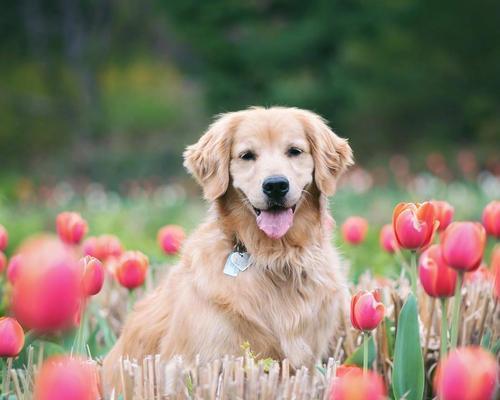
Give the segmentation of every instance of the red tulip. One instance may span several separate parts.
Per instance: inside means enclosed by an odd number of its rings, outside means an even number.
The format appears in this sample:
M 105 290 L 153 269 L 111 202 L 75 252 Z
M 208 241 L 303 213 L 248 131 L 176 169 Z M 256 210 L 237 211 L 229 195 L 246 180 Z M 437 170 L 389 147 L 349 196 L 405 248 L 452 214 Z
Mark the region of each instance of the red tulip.
M 14 318 L 6 317 L 0 317 L 0 357 L 16 357 L 21 351 L 24 345 L 25 338 L 23 330 L 19 323 Z
M 483 224 L 488 234 L 497 238 L 500 238 L 500 201 L 496 200 L 486 205 L 483 212 L 482 217 Z
M 442 252 L 445 262 L 451 267 L 460 271 L 472 271 L 479 267 L 483 256 L 486 242 L 486 232 L 481 224 L 472 222 L 452 222 L 444 232 L 442 236 Z
M 104 268 L 101 262 L 97 259 L 91 256 L 84 256 L 80 261 L 80 265 L 82 269 L 83 277 L 83 291 L 86 296 L 91 296 L 95 295 L 101 291 L 104 281 Z
M 433 205 L 435 210 L 436 218 L 439 222 L 438 230 L 441 231 L 445 230 L 447 226 L 451 223 L 454 213 L 454 207 L 446 201 L 433 201 L 431 202 Z
M 121 285 L 129 289 L 133 289 L 140 286 L 144 283 L 149 263 L 147 256 L 138 251 L 126 251 L 121 257 L 118 263 L 115 273 L 118 280 Z
M 372 292 L 362 291 L 353 296 L 351 302 L 351 321 L 353 326 L 357 329 L 363 331 L 369 331 L 375 329 L 383 318 L 384 317 L 385 309 L 384 305 L 381 301 L 380 291 L 376 290 Z
M 446 358 L 440 361 L 434 378 L 434 389 L 437 395 L 440 400 L 484 400 L 493 399 L 497 378 L 499 371 L 495 358 L 491 353 L 479 347 L 470 346 L 456 349 L 449 354 Z
M 419 276 L 423 287 L 427 294 L 432 297 L 450 297 L 454 295 L 457 276 L 457 272 L 448 266 L 446 264 L 442 256 L 441 246 L 437 245 L 432 245 L 421 254 L 419 261 Z
M 87 223 L 81 216 L 81 215 L 75 212 L 62 212 L 57 216 L 56 221 L 56 228 L 59 236 L 62 241 L 68 244 L 79 244 L 82 239 L 85 235 L 88 229 Z
M 4 226 L 0 224 L 0 251 L 4 251 L 8 244 L 8 233 Z
M 16 317 L 24 327 L 38 331 L 45 332 L 53 331 L 67 328 L 71 326 L 82 301 L 82 281 L 77 259 L 71 249 L 60 242 L 51 238 L 37 238 L 30 241 L 21 249 L 22 261 L 22 267 L 18 271 L 13 288 L 12 303 L 12 308 Z
M 168 225 L 163 227 L 158 231 L 157 240 L 160 246 L 167 255 L 174 255 L 178 253 L 185 238 L 185 233 L 183 228 L 179 226 L 175 225 Z
M 398 246 L 397 241 L 392 225 L 387 224 L 382 227 L 380 232 L 380 236 L 379 240 L 381 248 L 387 252 L 393 254 Z
M 20 254 L 16 254 L 10 258 L 7 268 L 7 277 L 10 283 L 14 284 L 16 280 L 19 273 L 19 271 L 21 267 L 21 256 Z
M 368 370 L 365 375 L 361 368 L 349 366 L 338 366 L 336 374 L 332 381 L 330 396 L 330 400 L 385 400 L 387 395 L 385 385 L 381 376 L 374 372 Z
M 66 356 L 56 356 L 46 360 L 43 364 L 35 379 L 34 394 L 34 400 L 95 400 L 101 398 L 99 394 L 99 380 L 97 371 L 95 365 L 90 361 L 86 361 L 79 358 L 73 358 Z
M 0 252 L 0 274 L 3 273 L 3 272 L 7 265 L 7 258 L 3 252 L 1 250 Z
M 398 243 L 400 247 L 411 250 L 415 250 L 424 248 L 431 242 L 435 228 L 435 213 L 433 205 L 428 201 L 423 203 L 399 203 L 395 208 L 393 214 L 393 228 Z
M 345 241 L 353 245 L 357 245 L 364 241 L 368 228 L 368 224 L 367 220 L 361 217 L 357 216 L 353 216 L 346 219 L 341 228 L 342 234 Z
M 103 235 L 96 237 L 89 237 L 83 244 L 83 251 L 85 255 L 89 255 L 98 259 L 103 262 L 107 261 L 110 257 L 119 257 L 123 253 L 123 249 L 120 240 L 116 236 L 112 235 Z

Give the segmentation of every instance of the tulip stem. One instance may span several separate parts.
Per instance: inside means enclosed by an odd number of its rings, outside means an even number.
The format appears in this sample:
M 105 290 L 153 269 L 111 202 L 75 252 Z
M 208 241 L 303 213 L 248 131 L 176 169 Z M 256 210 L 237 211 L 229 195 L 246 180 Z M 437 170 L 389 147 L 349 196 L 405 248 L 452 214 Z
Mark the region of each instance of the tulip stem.
M 441 346 L 440 354 L 441 358 L 445 358 L 444 357 L 447 353 L 448 343 L 448 339 L 447 337 L 448 333 L 447 310 L 447 305 L 446 298 L 442 297 L 441 299 L 440 297 L 441 307 L 441 311 L 442 315 L 441 322 L 441 339 L 440 348 Z
M 368 352 L 369 352 L 368 348 L 370 334 L 367 332 L 363 332 L 363 372 L 366 376 L 366 374 L 368 370 Z
M 451 347 L 452 349 L 457 346 L 458 336 L 458 330 L 460 321 L 459 320 L 460 316 L 461 300 L 462 285 L 464 273 L 462 271 L 458 271 L 458 273 L 455 291 L 454 297 L 453 314 L 453 318 L 451 330 Z
M 414 294 L 416 298 L 417 296 L 417 256 L 416 251 L 413 250 L 411 253 L 411 266 L 410 271 L 411 283 L 412 291 Z

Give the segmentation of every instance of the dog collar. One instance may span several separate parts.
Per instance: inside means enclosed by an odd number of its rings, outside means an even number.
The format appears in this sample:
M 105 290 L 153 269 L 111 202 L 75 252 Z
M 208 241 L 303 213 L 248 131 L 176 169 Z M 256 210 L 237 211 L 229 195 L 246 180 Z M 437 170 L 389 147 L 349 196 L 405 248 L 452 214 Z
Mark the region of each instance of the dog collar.
M 250 256 L 245 247 L 241 242 L 238 241 L 237 240 L 232 252 L 228 256 L 224 268 L 224 274 L 234 277 L 237 277 L 239 273 L 244 271 L 248 268 L 249 264 L 249 260 Z

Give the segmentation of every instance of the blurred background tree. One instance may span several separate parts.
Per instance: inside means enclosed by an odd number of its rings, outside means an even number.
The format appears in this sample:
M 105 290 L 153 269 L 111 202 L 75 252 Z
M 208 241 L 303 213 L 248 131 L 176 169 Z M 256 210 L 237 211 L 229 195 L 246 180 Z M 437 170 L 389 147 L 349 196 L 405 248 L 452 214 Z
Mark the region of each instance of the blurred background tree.
M 255 0 L 251 1 L 220 0 L 204 1 L 22 0 L 2 3 L 0 18 L 0 179 L 27 174 L 41 180 L 75 177 L 116 185 L 124 179 L 157 176 L 160 181 L 180 175 L 182 148 L 199 136 L 213 114 L 253 105 L 288 105 L 309 108 L 325 116 L 340 135 L 350 138 L 359 162 L 372 166 L 394 153 L 407 153 L 415 158 L 437 149 L 447 155 L 464 146 L 479 152 L 483 166 L 498 164 L 498 144 L 500 137 L 500 23 L 500 1 L 489 0 L 479 2 L 414 0 L 344 1 Z

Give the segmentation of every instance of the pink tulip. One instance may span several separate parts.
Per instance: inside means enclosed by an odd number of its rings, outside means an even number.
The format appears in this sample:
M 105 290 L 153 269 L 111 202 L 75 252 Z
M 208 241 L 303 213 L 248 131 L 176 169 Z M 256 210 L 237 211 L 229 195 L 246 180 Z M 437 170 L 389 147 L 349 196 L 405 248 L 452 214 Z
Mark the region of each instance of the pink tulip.
M 483 212 L 482 217 L 483 224 L 488 234 L 497 238 L 500 238 L 500 201 L 496 200 L 486 205 Z
M 0 224 L 0 251 L 4 251 L 8 244 L 8 233 L 4 226 Z
M 432 297 L 450 297 L 454 295 L 457 277 L 457 272 L 448 266 L 445 262 L 442 256 L 441 247 L 438 245 L 432 245 L 421 254 L 419 262 L 419 276 L 423 287 L 427 294 Z
M 446 201 L 432 201 L 435 211 L 436 215 L 436 219 L 439 223 L 438 228 L 437 226 L 438 231 L 444 231 L 451 222 L 453 218 L 454 212 L 454 207 Z
M 46 360 L 43 364 L 35 379 L 34 396 L 34 400 L 95 400 L 101 398 L 99 391 L 99 382 L 98 373 L 94 364 L 90 361 L 86 361 L 79 358 L 73 358 L 66 356 L 55 356 Z
M 89 255 L 98 259 L 103 262 L 105 262 L 109 259 L 113 257 L 119 257 L 123 253 L 123 249 L 120 240 L 116 236 L 112 235 L 102 235 L 97 237 L 89 237 L 83 244 L 83 251 L 85 255 Z
M 21 351 L 24 345 L 25 338 L 23 330 L 19 323 L 14 318 L 6 317 L 0 317 L 0 357 L 16 357 Z
M 140 286 L 144 283 L 146 276 L 149 263 L 148 257 L 138 251 L 126 251 L 120 258 L 115 273 L 117 279 L 121 285 L 131 290 Z
M 385 308 L 383 303 L 381 303 L 381 296 L 379 291 L 376 290 L 372 292 L 362 291 L 353 296 L 351 302 L 351 321 L 353 326 L 357 329 L 363 331 L 370 331 L 376 328 L 385 315 Z
M 16 317 L 24 327 L 42 332 L 56 331 L 70 327 L 79 308 L 82 300 L 82 281 L 77 259 L 71 249 L 57 240 L 50 238 L 34 238 L 19 251 L 22 257 L 22 266 L 19 270 L 13 286 L 12 303 L 12 308 Z
M 183 228 L 179 226 L 175 225 L 168 225 L 163 227 L 158 231 L 157 240 L 160 246 L 167 255 L 174 255 L 178 253 L 185 238 L 185 233 Z
M 2 274 L 7 265 L 7 258 L 3 252 L 1 250 L 0 253 L 0 274 Z
M 455 349 L 444 359 L 440 360 L 434 379 L 434 389 L 437 395 L 440 400 L 486 400 L 493 399 L 497 378 L 499 373 L 499 369 L 494 356 L 487 351 L 479 347 L 470 346 Z
M 58 234 L 60 238 L 64 243 L 71 244 L 79 244 L 82 239 L 85 235 L 88 229 L 87 223 L 81 216 L 81 215 L 75 212 L 62 212 L 57 216 L 56 221 L 56 227 Z
M 398 246 L 397 241 L 392 225 L 387 224 L 382 227 L 380 232 L 380 236 L 379 240 L 381 248 L 392 255 L 396 250 Z
M 398 243 L 400 247 L 411 250 L 415 250 L 424 248 L 429 245 L 432 239 L 436 224 L 434 207 L 429 201 L 421 204 L 417 203 L 400 203 L 394 208 L 393 217 L 393 228 Z
M 84 256 L 80 261 L 80 265 L 82 269 L 83 277 L 83 291 L 86 296 L 91 296 L 95 295 L 101 291 L 104 281 L 105 273 L 103 265 L 99 260 L 91 256 Z
M 10 283 L 14 284 L 19 274 L 19 271 L 21 267 L 21 256 L 20 254 L 16 254 L 10 258 L 7 268 L 7 277 Z
M 442 252 L 445 262 L 451 267 L 460 271 L 471 271 L 477 269 L 480 265 L 484 252 L 486 241 L 486 232 L 481 224 L 473 222 L 452 222 L 444 232 L 442 236 Z
M 353 245 L 357 245 L 364 241 L 368 228 L 368 224 L 367 220 L 361 217 L 357 216 L 353 216 L 346 219 L 341 228 L 342 234 L 345 241 Z
M 336 371 L 336 375 L 333 379 L 330 391 L 330 400 L 385 400 L 387 395 L 385 385 L 381 376 L 374 372 L 368 370 L 365 375 L 361 368 L 350 366 L 339 366 Z

